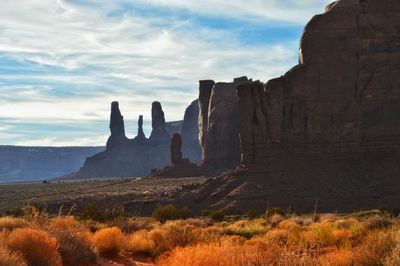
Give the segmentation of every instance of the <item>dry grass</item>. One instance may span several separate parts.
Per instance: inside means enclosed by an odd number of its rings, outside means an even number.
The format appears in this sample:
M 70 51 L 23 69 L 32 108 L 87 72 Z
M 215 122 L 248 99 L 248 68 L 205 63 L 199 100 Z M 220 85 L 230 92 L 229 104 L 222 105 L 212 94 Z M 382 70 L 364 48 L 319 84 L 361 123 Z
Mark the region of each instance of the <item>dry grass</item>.
M 29 265 L 51 266 L 64 265 L 68 266 L 95 265 L 97 255 L 110 258 L 115 255 L 133 254 L 147 257 L 155 260 L 156 265 L 224 266 L 271 265 L 303 266 L 314 265 L 328 266 L 363 265 L 400 265 L 400 224 L 396 219 L 382 218 L 345 218 L 331 215 L 321 216 L 320 222 L 308 223 L 309 216 L 297 216 L 284 220 L 282 216 L 277 214 L 265 219 L 229 219 L 222 223 L 200 218 L 167 222 L 162 224 L 147 218 L 128 219 L 103 223 L 78 220 L 71 216 L 61 216 L 52 218 L 33 211 L 20 218 L 5 217 L 0 219 L 0 266 Z
M 111 256 L 117 255 L 122 249 L 124 246 L 124 236 L 119 228 L 115 227 L 111 227 L 113 228 L 109 228 L 103 229 L 95 233 L 92 240 L 95 248 L 98 253 L 102 255 Z
M 11 217 L 3 217 L 1 218 L 0 219 L 0 231 L 5 230 L 11 231 L 18 228 L 22 228 L 27 227 L 29 226 L 28 222 L 23 219 L 19 218 Z
M 11 232 L 8 237 L 8 247 L 13 251 L 21 253 L 29 264 L 29 265 L 34 266 L 53 266 L 62 265 L 62 260 L 60 255 L 58 252 L 58 241 L 54 238 L 49 236 L 47 232 L 42 231 L 28 228 L 20 228 Z
M 0 265 L 3 266 L 26 266 L 28 265 L 23 256 L 21 253 L 14 252 L 10 250 L 10 249 L 3 245 L 0 245 Z

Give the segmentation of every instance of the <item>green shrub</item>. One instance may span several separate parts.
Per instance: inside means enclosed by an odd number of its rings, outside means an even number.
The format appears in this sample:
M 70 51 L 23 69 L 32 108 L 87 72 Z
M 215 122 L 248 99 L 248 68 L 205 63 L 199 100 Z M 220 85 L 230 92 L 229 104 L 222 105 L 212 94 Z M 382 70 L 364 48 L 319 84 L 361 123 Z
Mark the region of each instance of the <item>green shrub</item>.
M 194 216 L 190 209 L 186 207 L 181 209 L 177 209 L 174 205 L 170 204 L 169 204 L 162 207 L 155 209 L 152 214 L 152 217 L 162 223 L 164 223 L 169 220 L 186 219 Z
M 102 212 L 98 210 L 95 204 L 91 203 L 86 206 L 86 207 L 81 216 L 82 221 L 83 220 L 91 220 L 101 222 L 113 221 L 115 220 L 126 219 L 130 217 L 130 215 L 120 210 L 115 210 Z
M 224 212 L 221 210 L 216 210 L 218 211 L 214 211 L 210 212 L 210 217 L 213 221 L 220 222 L 224 220 L 225 216 Z

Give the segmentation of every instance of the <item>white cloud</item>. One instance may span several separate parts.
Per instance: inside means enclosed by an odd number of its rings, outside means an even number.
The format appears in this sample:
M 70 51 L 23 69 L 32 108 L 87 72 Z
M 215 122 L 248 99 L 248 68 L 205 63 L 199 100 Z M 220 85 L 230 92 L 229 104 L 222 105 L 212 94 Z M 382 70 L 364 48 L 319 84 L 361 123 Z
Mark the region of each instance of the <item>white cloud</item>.
M 143 3 L 151 3 L 156 5 L 172 7 L 185 9 L 195 13 L 204 14 L 214 16 L 231 17 L 243 20 L 253 20 L 274 21 L 275 23 L 278 21 L 290 23 L 301 24 L 305 23 L 311 18 L 310 15 L 315 14 L 322 13 L 325 6 L 334 0 L 248 0 L 236 0 L 232 1 L 226 0 L 204 0 L 200 1 L 192 0 L 142 0 Z
M 240 0 L 232 1 L 210 0 L 199 1 L 177 0 L 147 0 L 125 1 L 88 0 L 82 1 L 68 0 L 18 0 L 18 9 L 15 2 L 3 0 L 0 4 L 0 66 L 6 71 L 0 71 L 0 118 L 10 118 L 25 123 L 33 121 L 60 124 L 107 120 L 109 115 L 109 102 L 119 99 L 125 118 L 133 120 L 143 113 L 149 120 L 151 102 L 157 100 L 162 102 L 168 120 L 182 119 L 185 107 L 197 96 L 197 81 L 201 79 L 214 79 L 218 81 L 228 81 L 235 77 L 244 75 L 264 81 L 284 73 L 296 60 L 296 49 L 298 40 L 288 40 L 280 42 L 248 44 L 235 34 L 227 30 L 198 25 L 189 19 L 178 16 L 142 14 L 122 7 L 128 5 L 140 5 L 144 8 L 174 9 L 177 13 L 185 10 L 198 14 L 218 17 L 223 16 L 241 20 L 256 19 L 260 24 L 274 21 L 299 24 L 311 17 L 313 13 L 322 11 L 326 0 L 285 1 L 281 0 Z M 43 136 L 48 144 L 102 145 L 104 137 L 91 141 L 83 135 L 88 133 L 83 130 L 81 138 L 63 139 Z M 3 62 L 14 61 L 17 66 Z M 29 139 L 18 143 L 31 143 Z M 7 139 L 0 135 L 0 141 Z

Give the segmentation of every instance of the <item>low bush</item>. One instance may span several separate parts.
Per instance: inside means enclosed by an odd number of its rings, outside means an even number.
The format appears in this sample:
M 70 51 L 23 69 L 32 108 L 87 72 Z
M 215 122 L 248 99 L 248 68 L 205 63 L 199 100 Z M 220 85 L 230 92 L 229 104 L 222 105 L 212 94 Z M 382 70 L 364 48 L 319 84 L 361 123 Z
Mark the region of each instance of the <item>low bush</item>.
M 120 229 L 116 227 L 114 227 L 110 228 L 102 229 L 96 232 L 93 237 L 93 244 L 97 252 L 102 255 L 108 256 L 112 256 L 116 255 L 121 251 L 124 246 L 124 237 Z
M 30 266 L 55 266 L 62 265 L 62 260 L 60 255 L 58 251 L 58 243 L 55 238 L 51 237 L 47 233 L 43 231 L 26 228 L 21 228 L 15 230 L 11 232 L 8 238 L 8 245 L 11 250 L 22 254 Z
M 152 214 L 152 217 L 162 223 L 164 223 L 169 220 L 186 219 L 194 216 L 193 215 L 193 214 L 189 208 L 185 207 L 181 209 L 177 209 L 174 205 L 170 204 L 169 204 L 162 207 L 155 209 Z
M 20 228 L 28 227 L 29 225 L 24 219 L 12 217 L 6 216 L 8 217 L 4 217 L 0 218 L 0 231 L 5 230 L 11 231 L 15 229 Z
M 28 265 L 23 256 L 21 253 L 14 252 L 10 250 L 10 249 L 3 245 L 0 245 L 0 265 L 3 266 L 28 266 Z

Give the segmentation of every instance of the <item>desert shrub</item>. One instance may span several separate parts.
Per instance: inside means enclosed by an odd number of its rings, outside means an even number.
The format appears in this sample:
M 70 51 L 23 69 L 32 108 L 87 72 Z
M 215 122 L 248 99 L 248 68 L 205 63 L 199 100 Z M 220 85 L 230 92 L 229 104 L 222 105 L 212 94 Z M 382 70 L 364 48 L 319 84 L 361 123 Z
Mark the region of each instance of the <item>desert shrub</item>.
M 103 212 L 98 210 L 95 204 L 91 203 L 86 206 L 80 218 L 83 220 L 91 220 L 100 222 L 104 222 L 118 220 L 123 220 L 129 218 L 130 216 L 129 214 L 120 210 L 115 210 L 107 211 Z
M 211 211 L 209 215 L 209 216 L 213 221 L 220 222 L 224 220 L 225 219 L 225 215 L 223 211 L 221 210 L 217 210 L 215 211 Z
M 197 218 L 188 218 L 190 219 L 186 219 L 185 223 L 188 225 L 192 225 L 191 226 L 204 228 L 208 226 L 209 224 L 206 220 Z
M 110 228 L 102 229 L 96 232 L 93 237 L 93 244 L 98 253 L 102 255 L 111 256 L 117 255 L 120 252 L 124 245 L 124 237 L 120 229 L 116 227 L 114 227 Z
M 10 234 L 8 240 L 8 245 L 12 251 L 20 252 L 24 257 L 29 265 L 36 266 L 53 266 L 62 265 L 62 260 L 60 255 L 58 252 L 58 243 L 56 239 L 49 236 L 46 232 L 32 229 L 28 228 L 22 228 L 14 230 Z
M 162 266 L 166 265 L 171 266 L 207 266 L 211 265 L 226 266 L 230 266 L 239 265 L 243 266 L 260 265 L 273 265 L 276 257 L 275 250 L 272 248 L 268 250 L 263 250 L 255 245 L 241 245 L 234 241 L 229 241 L 225 242 L 218 242 L 207 244 L 202 244 L 195 246 L 174 249 L 170 255 L 161 257 L 158 261 L 158 265 Z
M 278 214 L 275 214 L 271 216 L 268 219 L 269 223 L 273 226 L 276 226 L 285 219 L 284 218 L 282 215 Z
M 150 230 L 154 228 L 154 220 L 150 218 L 143 218 L 139 217 L 141 218 L 120 219 L 116 219 L 106 223 L 108 228 L 109 227 L 117 227 L 121 229 L 121 231 L 127 234 L 138 231 L 143 230 Z
M 96 258 L 95 254 L 91 248 L 90 240 L 82 235 L 76 232 L 61 231 L 54 234 L 54 235 L 59 242 L 60 247 L 59 248 L 59 252 L 62 258 L 63 265 L 66 266 L 88 265 L 95 262 Z
M 28 227 L 29 225 L 24 219 L 12 217 L 4 217 L 0 218 L 0 231 L 5 230 L 11 231 L 18 228 Z
M 318 258 L 319 265 L 328 266 L 347 266 L 354 265 L 354 255 L 352 251 L 344 249 L 340 249 L 323 255 Z
M 275 229 L 270 231 L 265 234 L 265 240 L 269 243 L 281 245 L 285 245 L 288 243 L 289 237 L 289 232 L 288 230 L 280 229 Z
M 48 224 L 43 228 L 56 238 L 59 243 L 59 252 L 61 256 L 63 261 L 63 265 L 87 265 L 95 261 L 95 255 L 91 247 L 90 235 L 78 221 L 74 217 L 70 216 L 60 216 L 50 220 Z
M 159 208 L 158 208 L 153 211 L 152 217 L 162 223 L 164 223 L 169 220 L 186 219 L 194 216 L 193 215 L 193 214 L 189 208 L 185 207 L 181 209 L 177 209 L 174 205 L 170 204 L 167 205 Z
M 249 210 L 247 213 L 247 217 L 252 220 L 253 219 L 255 219 L 259 217 L 259 213 L 258 215 L 257 211 L 253 210 Z
M 333 232 L 335 229 L 334 223 L 330 222 L 325 222 L 321 223 L 315 223 L 310 226 L 310 231 L 312 232 L 314 240 L 315 240 L 316 244 L 324 246 L 335 245 L 336 241 L 333 235 Z
M 260 235 L 264 234 L 271 229 L 271 227 L 266 225 L 265 220 L 255 220 L 251 221 L 239 221 L 227 227 L 227 234 L 240 236 L 249 239 L 253 237 L 253 236 Z
M 386 266 L 389 266 L 400 265 L 400 231 L 396 231 L 395 236 L 395 245 L 390 253 L 385 259 L 383 264 Z
M 355 254 L 354 258 L 355 258 L 356 265 L 366 265 L 364 266 L 373 265 L 382 265 L 387 258 L 387 257 L 391 255 L 392 251 L 396 244 L 396 239 L 394 231 L 370 231 L 365 237 L 362 241 L 360 245 L 356 248 L 354 252 Z
M 157 249 L 155 241 L 152 239 L 148 231 L 144 230 L 142 230 L 134 233 L 128 236 L 127 243 L 127 250 L 135 254 L 141 254 L 153 256 L 156 255 L 156 251 Z
M 368 230 L 379 230 L 386 229 L 392 226 L 393 224 L 393 223 L 389 218 L 381 217 L 372 217 L 368 219 L 363 223 L 365 229 Z
M 3 266 L 26 266 L 28 265 L 23 256 L 21 253 L 11 251 L 11 250 L 4 245 L 0 245 L 0 265 Z
M 280 229 L 289 230 L 295 228 L 300 228 L 300 227 L 295 221 L 291 220 L 285 220 L 281 221 L 278 225 L 279 230 Z
M 266 212 L 266 217 L 267 219 L 277 214 L 282 216 L 286 215 L 284 214 L 286 213 L 279 208 L 269 208 Z
M 164 237 L 167 239 L 171 247 L 184 246 L 191 244 L 196 243 L 197 239 L 196 235 L 193 232 L 193 227 L 188 225 L 186 225 L 181 222 L 171 222 L 166 224 L 163 228 L 165 235 Z

